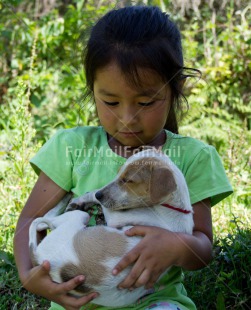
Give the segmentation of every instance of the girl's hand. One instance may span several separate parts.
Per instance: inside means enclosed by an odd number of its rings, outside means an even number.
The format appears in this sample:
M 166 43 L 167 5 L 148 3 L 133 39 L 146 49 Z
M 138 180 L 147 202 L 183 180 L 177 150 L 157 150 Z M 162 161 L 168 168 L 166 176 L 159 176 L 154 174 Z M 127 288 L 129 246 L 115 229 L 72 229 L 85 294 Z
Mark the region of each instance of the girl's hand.
M 49 261 L 44 261 L 42 265 L 32 268 L 26 276 L 25 279 L 22 279 L 23 284 L 26 289 L 33 293 L 41 296 L 55 302 L 59 304 L 67 310 L 78 310 L 84 305 L 88 303 L 99 295 L 96 293 L 92 293 L 86 296 L 79 298 L 73 297 L 67 294 L 77 286 L 84 281 L 84 276 L 81 275 L 74 278 L 67 282 L 62 283 L 58 284 L 53 282 L 52 281 L 49 274 L 50 266 Z
M 176 259 L 179 255 L 179 251 L 180 251 L 177 240 L 181 239 L 178 233 L 174 233 L 161 228 L 146 226 L 135 226 L 127 231 L 126 232 L 126 236 L 142 236 L 143 238 L 138 245 L 125 255 L 121 261 L 117 264 L 113 270 L 113 274 L 116 275 L 131 264 L 135 264 L 127 277 L 119 284 L 119 288 L 126 288 L 130 290 L 144 285 L 146 289 L 153 287 L 153 286 L 163 272 L 169 267 L 176 264 Z
M 179 266 L 187 270 L 197 270 L 208 265 L 212 258 L 212 248 L 213 236 L 212 229 L 211 206 L 210 199 L 206 199 L 193 205 L 194 226 L 192 235 L 180 233 L 175 233 L 161 228 L 146 226 L 135 226 L 127 231 L 125 235 L 132 236 L 142 236 L 143 238 L 130 252 L 126 254 L 120 262 L 114 267 L 113 274 L 115 275 L 130 265 L 135 264 L 127 277 L 119 285 L 120 288 L 132 289 L 143 285 L 147 288 L 151 288 L 166 269 L 174 265 Z

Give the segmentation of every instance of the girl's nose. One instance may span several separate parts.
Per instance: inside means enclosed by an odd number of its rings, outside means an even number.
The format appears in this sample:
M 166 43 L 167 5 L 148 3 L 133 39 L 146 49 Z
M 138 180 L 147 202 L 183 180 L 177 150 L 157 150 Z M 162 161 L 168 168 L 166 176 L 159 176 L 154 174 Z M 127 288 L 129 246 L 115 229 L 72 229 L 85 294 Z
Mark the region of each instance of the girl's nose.
M 129 125 L 137 122 L 138 114 L 138 112 L 133 105 L 123 105 L 125 106 L 121 107 L 120 115 L 120 119 L 123 124 L 125 125 Z

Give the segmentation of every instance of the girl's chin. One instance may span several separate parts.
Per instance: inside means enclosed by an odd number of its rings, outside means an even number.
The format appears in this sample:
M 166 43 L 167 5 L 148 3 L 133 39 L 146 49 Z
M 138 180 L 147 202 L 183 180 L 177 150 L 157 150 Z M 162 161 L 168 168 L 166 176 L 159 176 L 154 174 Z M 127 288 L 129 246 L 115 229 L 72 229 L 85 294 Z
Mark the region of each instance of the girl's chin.
M 159 134 L 152 138 L 148 137 L 148 139 L 144 136 L 142 132 L 116 132 L 113 136 L 109 134 L 108 133 L 109 144 L 111 144 L 114 146 L 118 146 L 130 148 L 136 148 L 147 145 L 150 146 L 158 147 L 164 144 L 166 140 L 166 135 L 164 131 L 162 130 Z
M 146 144 L 146 143 L 134 135 L 125 135 L 127 136 L 122 135 L 122 136 L 117 134 L 115 137 L 108 135 L 109 143 L 110 145 L 118 147 L 129 148 L 137 148 L 141 146 Z

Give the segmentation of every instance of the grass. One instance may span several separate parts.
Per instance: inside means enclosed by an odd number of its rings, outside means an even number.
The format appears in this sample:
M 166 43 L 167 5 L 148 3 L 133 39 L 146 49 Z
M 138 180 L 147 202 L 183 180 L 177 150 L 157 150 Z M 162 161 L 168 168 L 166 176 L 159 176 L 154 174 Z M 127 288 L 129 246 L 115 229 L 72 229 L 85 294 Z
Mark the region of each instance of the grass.
M 246 310 L 251 309 L 251 277 L 250 273 L 251 269 L 251 229 L 240 229 L 235 221 L 237 229 L 235 234 L 228 234 L 227 236 L 217 239 L 214 244 L 214 258 L 210 265 L 203 269 L 198 271 L 185 273 L 185 286 L 188 291 L 189 296 L 194 300 L 199 310 L 210 309 L 224 310 L 225 309 L 241 309 Z
M 50 303 L 46 300 L 36 296 L 30 293 L 23 288 L 18 278 L 17 271 L 14 261 L 14 258 L 12 253 L 1 250 L 0 253 L 0 310 L 12 310 L 16 309 L 20 310 L 35 309 L 43 310 L 48 309 Z

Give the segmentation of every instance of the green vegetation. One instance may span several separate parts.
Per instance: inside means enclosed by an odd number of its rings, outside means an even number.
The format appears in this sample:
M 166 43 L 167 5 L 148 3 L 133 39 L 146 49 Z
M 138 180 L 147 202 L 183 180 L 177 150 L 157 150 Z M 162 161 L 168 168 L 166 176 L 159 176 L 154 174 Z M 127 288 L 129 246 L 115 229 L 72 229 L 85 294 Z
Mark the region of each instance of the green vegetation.
M 251 259 L 250 255 L 251 247 L 251 233 L 250 229 L 238 229 L 238 222 L 235 222 L 237 229 L 234 235 L 228 234 L 227 236 L 218 238 L 215 242 L 214 247 L 214 258 L 209 266 L 202 270 L 191 272 L 186 272 L 185 277 L 185 286 L 188 291 L 191 298 L 195 301 L 199 310 L 210 309 L 215 309 L 219 310 L 230 309 L 249 309 L 251 286 L 250 275 Z
M 81 46 L 78 40 L 79 34 L 83 31 L 82 40 L 84 42 L 91 26 L 97 18 L 116 5 L 110 0 L 54 1 L 0 0 L 0 116 L 0 267 L 0 310 L 11 309 L 47 309 L 49 302 L 28 293 L 22 288 L 18 279 L 13 256 L 12 242 L 17 218 L 35 182 L 35 175 L 27 162 L 41 145 L 46 140 L 59 128 L 66 128 L 97 123 L 93 104 L 84 99 L 85 78 L 81 64 Z M 182 30 L 183 36 L 183 44 L 187 67 L 194 67 L 202 70 L 202 79 L 186 81 L 186 93 L 190 108 L 186 116 L 181 123 L 180 133 L 196 137 L 215 146 L 222 157 L 227 173 L 234 188 L 235 194 L 213 208 L 213 215 L 215 242 L 214 246 L 215 256 L 213 261 L 207 268 L 194 272 L 186 272 L 185 284 L 189 294 L 201 310 L 208 309 L 248 309 L 251 301 L 251 260 L 250 256 L 251 248 L 251 185 L 250 181 L 251 151 L 251 106 L 250 102 L 251 58 L 251 33 L 250 26 L 251 18 L 249 1 L 210 1 L 210 5 L 204 1 L 198 6 L 196 1 L 183 1 L 138 1 L 138 3 L 158 5 L 171 14 Z M 120 7 L 126 1 L 120 1 Z

